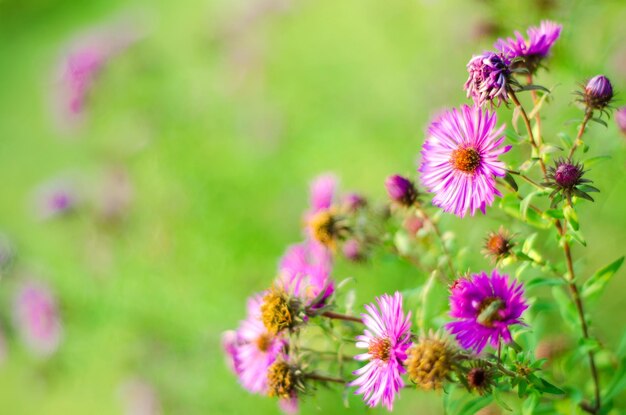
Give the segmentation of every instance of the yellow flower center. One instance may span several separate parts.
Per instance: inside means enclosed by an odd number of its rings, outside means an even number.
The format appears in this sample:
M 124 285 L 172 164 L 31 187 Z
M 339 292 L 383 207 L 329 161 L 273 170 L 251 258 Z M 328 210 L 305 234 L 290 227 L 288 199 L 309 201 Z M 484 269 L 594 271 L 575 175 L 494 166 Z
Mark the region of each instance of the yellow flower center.
M 474 173 L 480 165 L 481 159 L 480 155 L 477 150 L 471 147 L 462 147 L 453 151 L 451 156 L 450 161 L 454 169 L 467 173 Z
M 261 319 L 268 332 L 274 335 L 287 328 L 291 327 L 293 320 L 293 314 L 286 294 L 282 291 L 278 289 L 273 288 L 264 296 L 261 308 Z
M 290 398 L 296 383 L 294 374 L 290 366 L 285 362 L 281 360 L 278 360 L 269 367 L 267 376 L 268 380 L 268 396 L 282 398 Z
M 388 361 L 391 353 L 391 342 L 386 338 L 377 338 L 370 341 L 368 350 L 369 354 L 371 354 L 373 358 L 386 362 Z
M 424 339 L 410 349 L 408 359 L 405 361 L 409 378 L 421 388 L 427 390 L 441 389 L 444 381 L 452 368 L 453 354 L 444 341 L 437 339 Z

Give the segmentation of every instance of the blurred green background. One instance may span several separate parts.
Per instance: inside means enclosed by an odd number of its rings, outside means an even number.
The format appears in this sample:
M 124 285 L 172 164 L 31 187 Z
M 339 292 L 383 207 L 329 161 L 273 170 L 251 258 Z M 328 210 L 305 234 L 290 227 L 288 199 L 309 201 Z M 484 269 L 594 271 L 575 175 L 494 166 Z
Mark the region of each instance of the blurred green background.
M 0 282 L 0 315 L 8 352 L 0 368 L 0 412 L 10 414 L 128 414 L 125 385 L 137 378 L 155 390 L 163 414 L 217 414 L 278 413 L 276 402 L 243 392 L 225 365 L 220 346 L 221 331 L 235 327 L 244 316 L 245 297 L 268 286 L 285 246 L 301 239 L 301 213 L 306 207 L 308 181 L 320 172 L 332 171 L 341 177 L 343 190 L 357 189 L 374 198 L 384 198 L 384 177 L 395 172 L 413 175 L 427 122 L 440 108 L 464 104 L 465 65 L 471 55 L 491 46 L 495 38 L 551 17 L 565 25 L 548 72 L 542 71 L 537 83 L 558 88 L 546 112 L 545 137 L 555 143 L 558 130 L 575 133 L 575 125 L 563 123 L 580 115 L 571 93 L 579 82 L 600 72 L 610 77 L 617 91 L 626 91 L 626 5 L 623 1 L 251 0 L 120 1 L 0 0 L 0 156 L 0 229 L 15 245 L 17 260 Z M 575 247 L 576 266 L 584 276 L 623 254 L 626 243 L 626 146 L 612 119 L 607 129 L 594 123 L 588 134 L 591 155 L 611 154 L 612 158 L 589 173 L 602 191 L 595 204 L 581 204 L 581 221 L 589 247 Z M 109 61 L 90 90 L 82 124 L 69 128 L 60 126 L 53 109 L 54 74 L 64 46 L 84 33 L 122 17 L 142 34 L 142 39 Z M 32 355 L 18 339 L 11 315 L 12 297 L 21 279 L 35 277 L 48 283 L 58 298 L 65 336 L 56 354 L 44 359 Z M 406 264 L 387 261 L 359 266 L 338 262 L 335 277 L 357 276 L 359 305 L 386 291 L 410 288 L 421 276 Z M 84 198 L 74 215 L 41 222 L 32 212 L 32 194 L 41 183 L 67 173 L 76 179 Z M 603 301 L 592 312 L 595 334 L 609 347 L 615 347 L 624 330 L 624 271 L 617 275 Z M 111 170 L 125 172 L 134 192 L 126 219 L 114 225 L 101 223 L 97 214 L 101 184 Z M 495 213 L 464 221 L 445 215 L 443 224 L 460 232 L 459 246 L 469 246 L 468 264 L 476 271 L 489 265 L 478 253 L 486 230 L 495 229 L 505 216 Z M 305 402 L 301 413 L 366 413 L 357 398 L 348 410 L 342 407 L 340 393 L 323 391 Z M 441 413 L 440 395 L 404 391 L 395 413 Z M 510 112 L 502 110 L 501 122 L 510 122 Z

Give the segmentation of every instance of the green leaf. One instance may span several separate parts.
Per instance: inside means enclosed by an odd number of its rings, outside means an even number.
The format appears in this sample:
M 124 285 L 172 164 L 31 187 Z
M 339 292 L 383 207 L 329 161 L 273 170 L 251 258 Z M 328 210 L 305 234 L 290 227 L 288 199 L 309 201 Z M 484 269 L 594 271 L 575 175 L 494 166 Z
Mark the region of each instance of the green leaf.
M 591 351 L 595 352 L 599 350 L 600 350 L 601 346 L 597 339 L 591 338 L 581 338 L 578 342 L 578 347 L 577 352 L 581 354 L 585 354 Z
M 532 279 L 528 282 L 525 285 L 526 290 L 534 289 L 535 288 L 545 286 L 552 286 L 554 287 L 564 285 L 567 283 L 562 279 L 554 277 L 546 277 L 540 276 L 542 277 L 536 277 Z
M 473 415 L 481 409 L 492 403 L 494 398 L 491 394 L 484 396 L 472 399 L 471 401 L 464 405 L 458 413 L 458 415 Z
M 573 140 L 572 139 L 567 133 L 562 132 L 557 134 L 566 148 L 571 148 L 573 144 Z
M 552 288 L 553 299 L 554 298 L 558 306 L 560 313 L 563 318 L 570 326 L 574 330 L 579 330 L 579 326 L 578 315 L 573 303 L 565 292 L 560 288 L 556 286 Z
M 501 390 L 495 389 L 493 393 L 494 398 L 497 404 L 502 408 L 507 411 L 512 412 L 513 410 L 502 398 L 501 393 L 503 392 L 499 391 Z
M 523 219 L 527 221 L 528 214 L 527 216 L 528 208 L 532 199 L 536 194 L 538 192 L 531 192 L 521 201 L 520 206 L 520 213 Z
M 589 169 L 590 168 L 594 165 L 603 161 L 611 158 L 611 156 L 605 155 L 601 156 L 598 156 L 587 159 L 583 162 L 585 169 Z
M 565 394 L 565 392 L 561 389 L 542 378 L 541 379 L 541 386 L 540 388 L 542 392 L 553 394 Z
M 533 415 L 535 409 L 539 402 L 539 396 L 536 394 L 532 394 L 529 398 L 525 400 L 522 406 L 522 415 Z
M 568 222 L 572 228 L 573 230 L 578 231 L 579 229 L 579 222 L 577 214 L 573 207 L 570 205 L 565 205 L 563 208 L 563 213 L 565 218 Z
M 569 233 L 572 239 L 581 244 L 581 245 L 586 247 L 587 246 L 586 241 L 581 233 L 577 231 L 573 230 L 572 229 Z
M 621 267 L 624 261 L 624 255 L 610 264 L 600 269 L 585 282 L 582 289 L 582 293 L 583 297 L 589 300 L 593 300 L 599 297 L 606 285 L 612 277 Z
M 591 118 L 591 120 L 602 125 L 608 128 L 608 124 L 603 120 L 599 118 L 595 117 Z
M 603 400 L 610 400 L 621 392 L 626 388 L 626 359 L 622 359 L 619 369 L 615 373 L 605 388 L 603 392 Z
M 505 175 L 504 179 L 506 183 L 507 183 L 516 191 L 518 191 L 518 186 L 515 180 L 511 174 L 507 172 Z
M 547 216 L 556 219 L 564 219 L 565 217 L 562 210 L 556 209 L 548 209 L 544 211 L 545 216 Z

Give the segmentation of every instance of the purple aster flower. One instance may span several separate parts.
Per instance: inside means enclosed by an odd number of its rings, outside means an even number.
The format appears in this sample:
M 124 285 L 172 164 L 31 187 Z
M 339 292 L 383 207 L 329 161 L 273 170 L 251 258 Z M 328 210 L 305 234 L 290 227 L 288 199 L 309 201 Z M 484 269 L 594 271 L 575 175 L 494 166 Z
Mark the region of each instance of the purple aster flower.
M 311 239 L 301 243 L 292 245 L 287 249 L 279 264 L 279 274 L 277 286 L 288 294 L 301 300 L 308 311 L 315 311 L 324 307 L 328 298 L 334 291 L 334 282 L 330 277 L 332 266 L 332 256 L 330 251 L 323 245 Z
M 60 343 L 62 336 L 62 328 L 57 306 L 56 300 L 49 288 L 42 283 L 38 282 L 27 282 L 18 290 L 14 302 L 14 320 L 23 340 L 32 351 L 43 356 L 47 356 L 53 354 L 57 349 Z
M 242 321 L 237 331 L 237 339 L 230 339 L 226 351 L 232 362 L 236 373 L 242 386 L 253 393 L 267 394 L 267 371 L 282 351 L 286 344 L 285 340 L 268 332 L 261 319 L 261 307 L 263 300 L 263 293 L 252 296 L 248 301 L 248 314 L 246 320 Z
M 486 52 L 472 58 L 467 65 L 469 76 L 464 86 L 467 91 L 467 97 L 473 99 L 476 105 L 482 106 L 487 102 L 498 105 L 503 101 L 508 103 L 507 98 L 509 87 L 511 70 L 509 68 L 510 60 L 503 55 L 491 52 Z
M 581 197 L 593 202 L 594 200 L 587 192 L 599 192 L 599 189 L 591 185 L 592 181 L 584 177 L 586 172 L 581 164 L 569 159 L 557 158 L 555 162 L 554 166 L 549 167 L 546 176 L 547 181 L 541 184 L 554 190 L 549 196 L 552 201 L 551 207 L 556 207 L 560 201 L 566 200 L 570 203 L 573 196 Z
M 390 199 L 402 206 L 411 206 L 417 198 L 417 191 L 412 181 L 409 179 L 400 175 L 392 175 L 387 178 L 385 182 L 385 186 Z
M 496 114 L 475 106 L 471 107 L 464 105 L 460 110 L 454 109 L 445 112 L 433 121 L 428 130 L 428 136 L 422 148 L 422 162 L 420 168 L 422 184 L 431 192 L 435 193 L 432 204 L 463 218 L 469 209 L 473 216 L 476 209 L 480 209 L 484 215 L 486 207 L 493 203 L 495 195 L 501 196 L 495 185 L 495 176 L 505 176 L 505 164 L 498 160 L 498 156 L 510 150 L 511 146 L 500 147 L 505 137 L 501 134 L 505 126 L 496 129 Z
M 400 293 L 396 292 L 393 297 L 386 294 L 376 299 L 378 309 L 373 303 L 365 306 L 367 313 L 361 314 L 366 328 L 363 335 L 357 336 L 356 347 L 367 349 L 367 353 L 358 355 L 354 358 L 361 361 L 370 360 L 365 366 L 352 373 L 358 376 L 349 386 L 360 386 L 355 394 L 363 394 L 364 399 L 371 408 L 381 402 L 388 410 L 392 410 L 394 397 L 404 385 L 401 375 L 406 372 L 403 363 L 407 357 L 407 349 L 411 346 L 410 335 L 410 312 L 405 316 L 402 306 L 403 299 Z
M 602 75 L 597 75 L 589 80 L 585 86 L 583 91 L 577 93 L 582 97 L 578 100 L 585 105 L 588 111 L 598 110 L 603 111 L 612 102 L 614 95 L 613 87 L 609 79 Z
M 507 274 L 500 275 L 495 269 L 490 276 L 483 272 L 479 274 L 474 274 L 468 279 L 458 279 L 451 288 L 450 303 L 450 315 L 457 320 L 447 324 L 446 327 L 449 332 L 454 335 L 461 346 L 480 353 L 489 342 L 493 347 L 497 347 L 501 340 L 507 343 L 511 342 L 510 326 L 517 324 L 522 324 L 521 315 L 529 307 L 523 296 L 524 292 L 522 284 L 514 279 L 510 280 Z
M 615 119 L 618 126 L 621 132 L 625 135 L 626 135 L 626 107 L 622 107 L 618 109 L 617 109 L 615 113 Z
M 530 27 L 527 31 L 528 39 L 525 39 L 520 32 L 516 31 L 515 38 L 498 39 L 494 46 L 510 60 L 521 59 L 520 65 L 526 68 L 530 73 L 534 73 L 542 60 L 549 54 L 552 47 L 560 35 L 562 29 L 561 25 L 554 22 L 545 20 L 541 22 L 539 27 Z

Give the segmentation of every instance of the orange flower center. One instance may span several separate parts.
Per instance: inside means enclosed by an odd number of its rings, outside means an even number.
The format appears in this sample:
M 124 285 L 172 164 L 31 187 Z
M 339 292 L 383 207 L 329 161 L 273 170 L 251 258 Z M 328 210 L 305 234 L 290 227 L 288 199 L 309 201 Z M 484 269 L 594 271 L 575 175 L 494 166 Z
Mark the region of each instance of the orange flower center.
M 388 361 L 391 353 L 391 342 L 386 338 L 377 338 L 370 341 L 368 351 L 374 358 L 386 362 Z
M 455 169 L 467 173 L 474 173 L 479 166 L 481 161 L 480 155 L 476 149 L 469 147 L 464 148 L 459 148 L 453 151 L 451 156 L 450 161 Z

